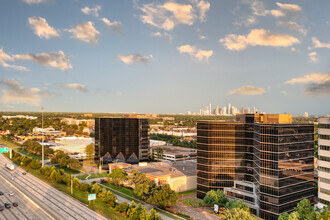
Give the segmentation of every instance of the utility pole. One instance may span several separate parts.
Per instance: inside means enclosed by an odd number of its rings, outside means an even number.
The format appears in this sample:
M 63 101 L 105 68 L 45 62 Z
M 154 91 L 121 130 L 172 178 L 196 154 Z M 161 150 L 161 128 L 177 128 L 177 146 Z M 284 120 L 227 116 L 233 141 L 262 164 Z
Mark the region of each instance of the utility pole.
M 42 167 L 44 167 L 44 148 L 43 141 L 44 143 L 43 129 L 43 113 L 44 107 L 41 107 L 42 119 Z
M 73 182 L 72 173 L 71 176 L 71 194 L 73 194 Z

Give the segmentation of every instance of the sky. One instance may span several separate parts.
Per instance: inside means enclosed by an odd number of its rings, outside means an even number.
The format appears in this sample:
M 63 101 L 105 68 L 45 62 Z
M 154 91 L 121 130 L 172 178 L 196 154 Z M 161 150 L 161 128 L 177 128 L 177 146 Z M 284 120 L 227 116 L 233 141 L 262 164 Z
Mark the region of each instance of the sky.
M 303 0 L 269 1 L 247 0 L 163 0 L 152 1 L 132 0 L 0 0 L 0 111 L 40 111 L 42 106 L 47 111 L 74 112 L 126 112 L 149 113 L 184 113 L 188 111 L 199 112 L 199 109 L 210 104 L 221 107 L 229 103 L 238 107 L 256 106 L 260 111 L 271 113 L 283 113 L 319 115 L 330 114 L 330 0 Z

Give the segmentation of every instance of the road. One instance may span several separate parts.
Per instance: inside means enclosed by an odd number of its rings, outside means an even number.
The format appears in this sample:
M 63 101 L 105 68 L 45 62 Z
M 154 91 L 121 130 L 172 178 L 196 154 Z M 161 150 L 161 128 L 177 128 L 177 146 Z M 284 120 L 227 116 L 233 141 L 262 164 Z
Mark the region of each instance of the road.
M 17 199 L 19 207 L 12 207 L 10 210 L 6 209 L 0 213 L 0 219 L 46 219 L 64 219 L 68 220 L 75 219 L 84 219 L 88 220 L 91 219 L 102 220 L 107 219 L 90 209 L 83 203 L 60 191 L 54 188 L 30 174 L 22 175 L 23 170 L 20 168 L 16 168 L 13 172 L 5 168 L 5 163 L 10 162 L 7 158 L 0 154 L 0 190 L 7 194 L 0 196 L 0 201 L 5 202 L 8 200 L 12 201 Z M 8 191 L 14 191 L 15 195 L 11 198 L 9 198 Z M 15 173 L 16 177 L 13 181 L 11 178 L 13 173 Z

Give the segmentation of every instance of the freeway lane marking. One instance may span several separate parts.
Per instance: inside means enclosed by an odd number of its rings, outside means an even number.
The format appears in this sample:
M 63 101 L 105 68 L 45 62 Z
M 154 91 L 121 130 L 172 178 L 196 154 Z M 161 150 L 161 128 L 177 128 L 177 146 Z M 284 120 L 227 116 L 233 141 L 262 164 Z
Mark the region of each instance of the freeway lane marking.
M 56 220 L 53 217 L 46 212 L 37 204 L 27 196 L 20 190 L 6 179 L 0 175 L 0 177 L 4 180 L 16 190 L 19 192 L 29 201 L 47 215 L 51 219 Z

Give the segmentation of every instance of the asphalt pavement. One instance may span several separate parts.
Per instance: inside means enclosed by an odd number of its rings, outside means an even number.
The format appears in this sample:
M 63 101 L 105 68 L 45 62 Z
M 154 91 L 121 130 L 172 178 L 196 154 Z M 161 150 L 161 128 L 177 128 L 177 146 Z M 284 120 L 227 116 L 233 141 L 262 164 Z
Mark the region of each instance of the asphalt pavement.
M 68 220 L 75 219 L 84 219 L 88 220 L 91 219 L 102 220 L 106 218 L 88 208 L 87 205 L 56 189 L 39 179 L 28 173 L 24 175 L 21 174 L 25 171 L 20 168 L 16 168 L 13 172 L 6 168 L 5 169 L 5 164 L 11 161 L 0 154 L 0 191 L 3 191 L 5 195 L 0 196 L 0 205 L 8 200 L 13 201 L 17 199 L 19 207 L 12 207 L 10 210 L 6 209 L 0 212 L 0 219 L 43 219 L 41 220 L 50 219 L 64 219 Z M 14 191 L 15 195 L 11 199 L 8 195 L 9 191 Z M 12 180 L 12 174 L 16 177 Z

